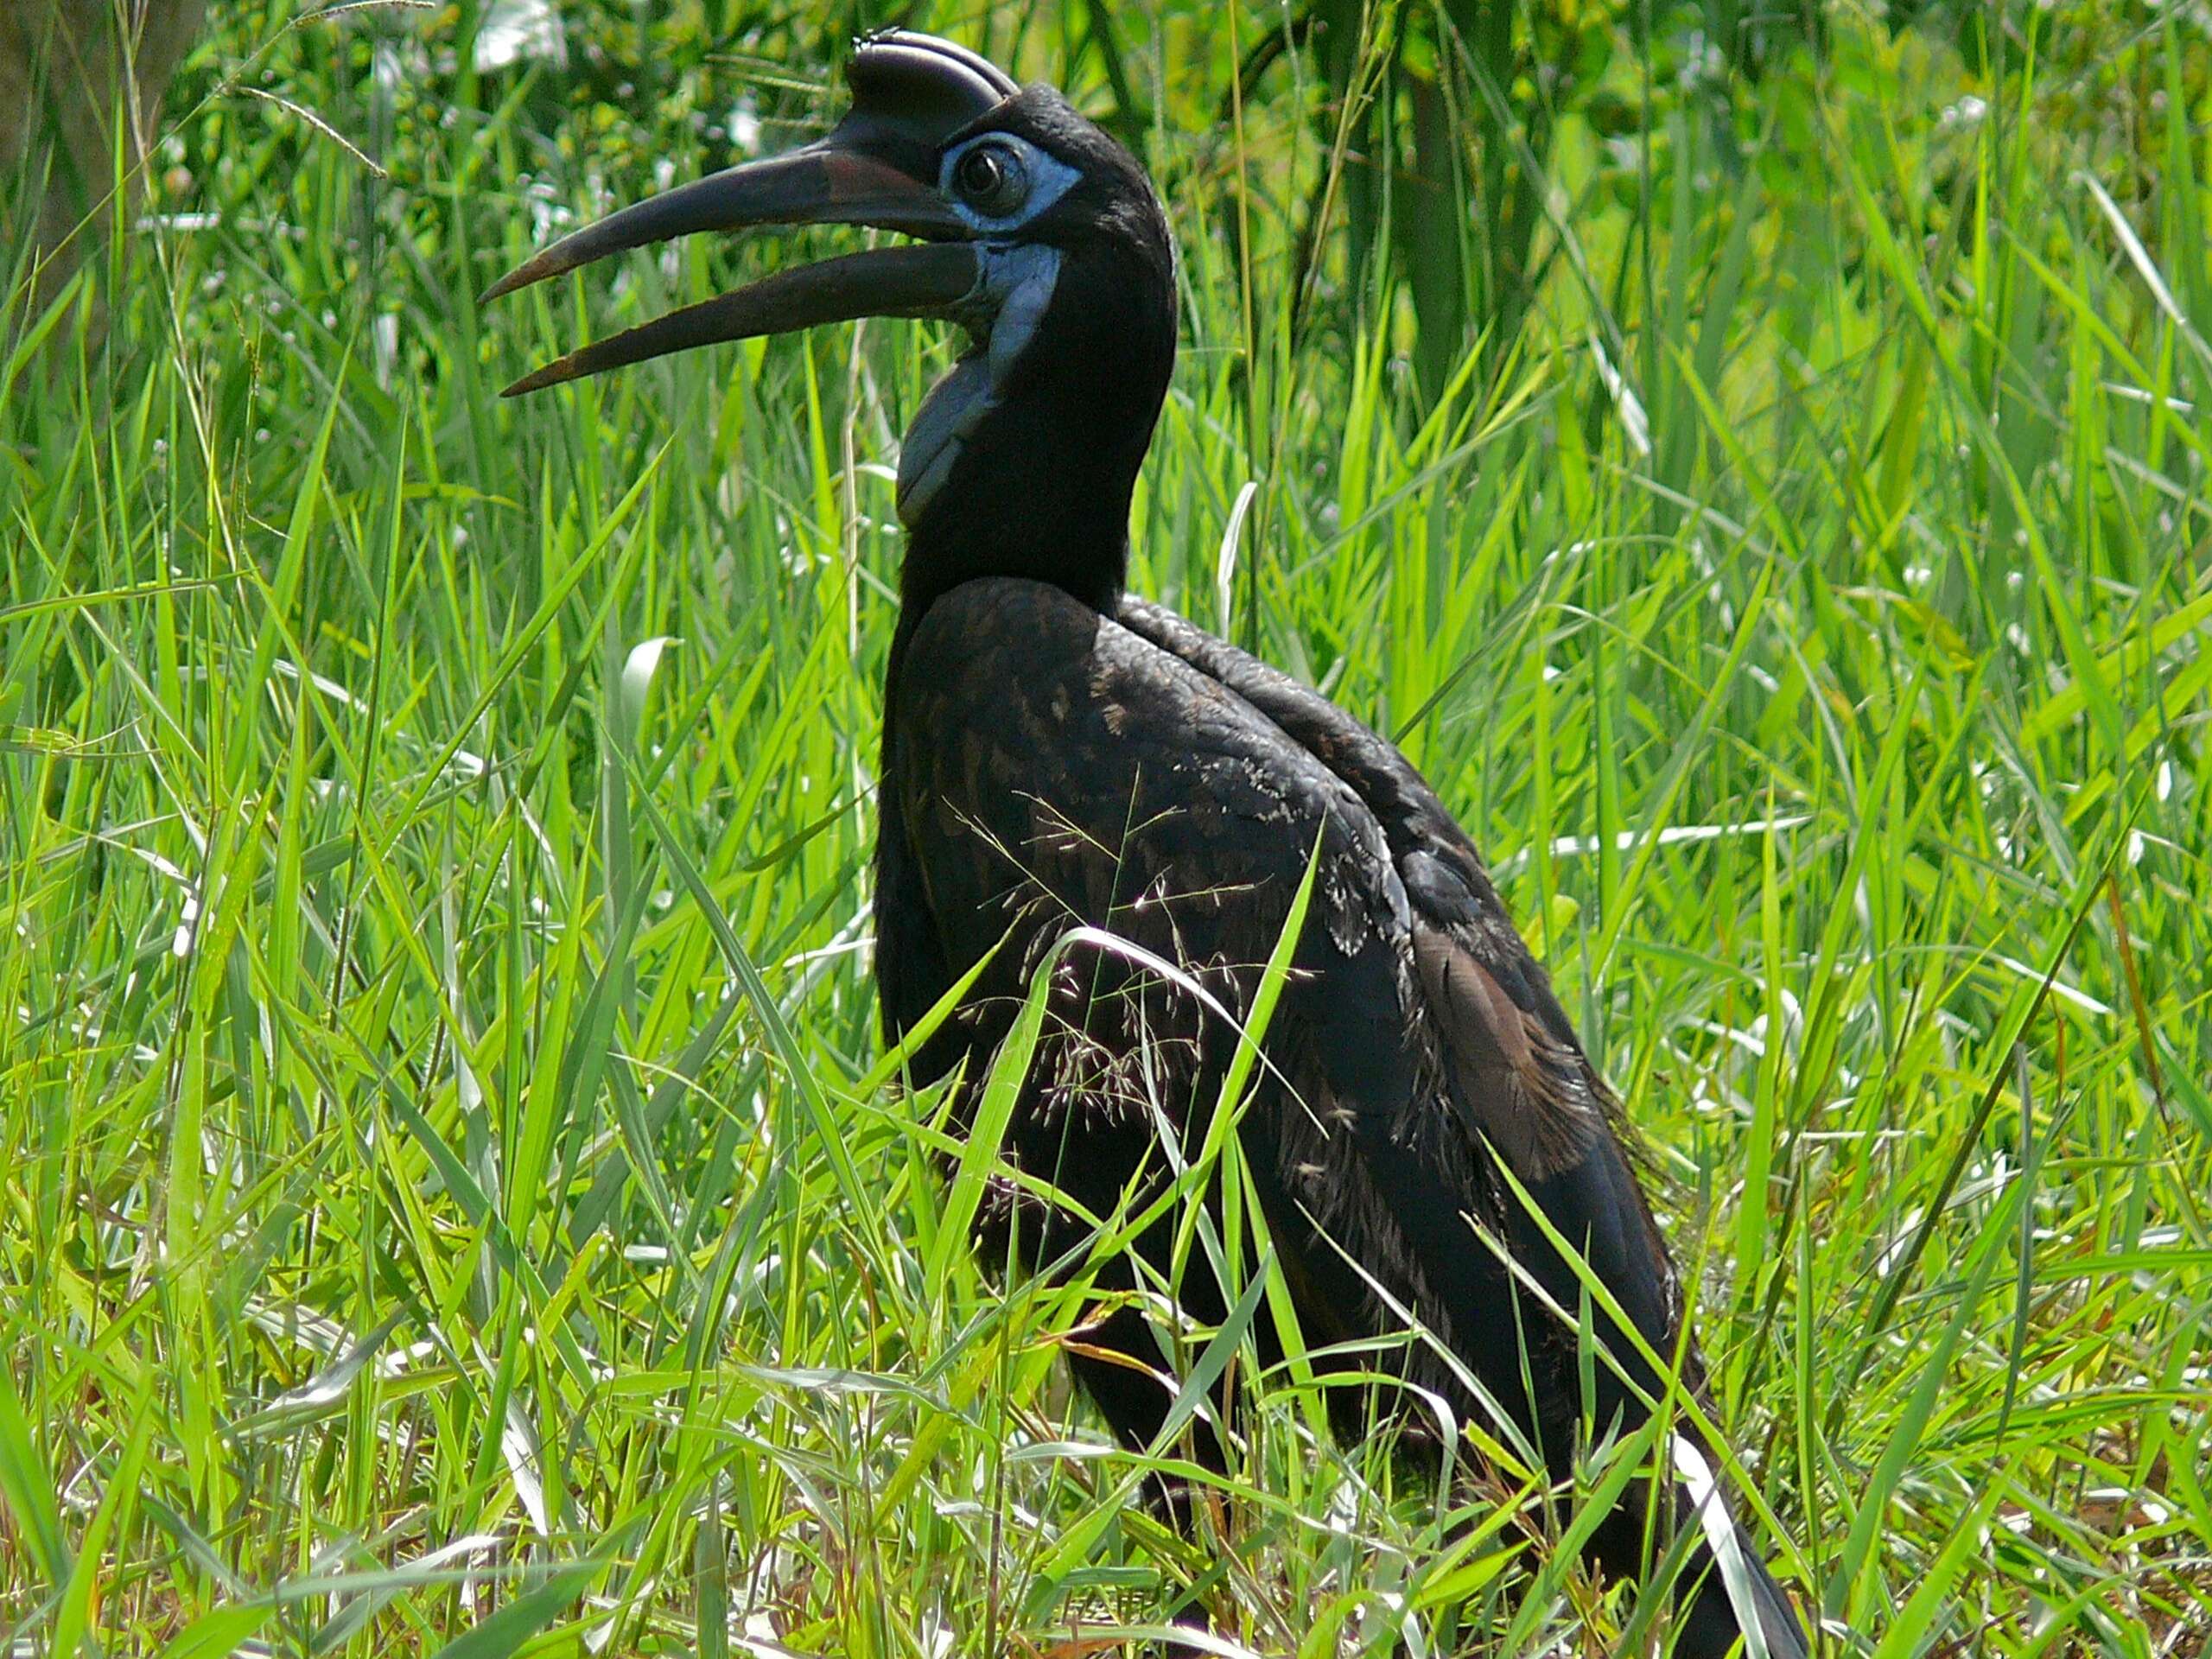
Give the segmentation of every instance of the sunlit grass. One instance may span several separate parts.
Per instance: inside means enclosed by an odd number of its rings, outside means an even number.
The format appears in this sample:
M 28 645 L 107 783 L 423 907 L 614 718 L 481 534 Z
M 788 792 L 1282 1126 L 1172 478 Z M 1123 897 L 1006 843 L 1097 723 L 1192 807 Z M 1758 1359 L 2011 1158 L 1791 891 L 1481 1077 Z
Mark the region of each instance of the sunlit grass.
M 1333 1446 L 1296 1374 L 1256 1379 L 1247 1448 L 1201 1548 L 1163 1534 L 1056 1363 L 1081 1297 L 982 1276 L 947 1222 L 936 1105 L 884 1082 L 867 949 L 877 712 L 899 554 L 887 464 L 948 344 L 901 323 L 717 351 L 513 404 L 496 389 L 547 353 L 785 257 L 794 241 L 693 248 L 477 314 L 474 296 L 548 227 L 727 156 L 707 130 L 749 86 L 763 113 L 826 117 L 830 46 L 694 19 L 623 102 L 625 16 L 582 7 L 573 69 L 467 70 L 468 16 L 382 10 L 297 29 L 232 8 L 180 84 L 172 194 L 134 245 L 107 349 L 0 352 L 0 1634 L 28 1654 L 751 1653 L 920 1656 L 1064 1651 L 1202 1600 L 1226 1639 L 1268 1655 L 1603 1652 L 1664 1611 L 1533 1548 L 1543 1505 L 1503 1471 L 1441 1493 L 1382 1446 Z M 2067 20 L 1973 76 L 1943 39 L 1834 16 L 1827 60 L 1776 67 L 1728 120 L 1672 86 L 1628 139 L 1562 124 L 1537 293 L 1515 339 L 1478 338 L 1440 405 L 1422 407 L 1406 360 L 1409 315 L 1335 256 L 1293 318 L 1294 231 L 1329 158 L 1285 70 L 1224 130 L 1219 17 L 1180 7 L 1116 21 L 1182 252 L 1185 348 L 1135 519 L 1135 582 L 1314 683 L 1402 741 L 1469 827 L 1649 1146 L 1731 1436 L 1781 1532 L 1762 1534 L 1795 1593 L 1880 1654 L 2191 1655 L 2212 1624 L 2207 994 L 2212 255 L 2204 226 L 2208 52 L 2178 16 L 2140 36 Z M 271 82 L 387 168 L 217 83 L 262 46 Z M 1081 17 L 1038 11 L 1020 67 L 1059 76 Z

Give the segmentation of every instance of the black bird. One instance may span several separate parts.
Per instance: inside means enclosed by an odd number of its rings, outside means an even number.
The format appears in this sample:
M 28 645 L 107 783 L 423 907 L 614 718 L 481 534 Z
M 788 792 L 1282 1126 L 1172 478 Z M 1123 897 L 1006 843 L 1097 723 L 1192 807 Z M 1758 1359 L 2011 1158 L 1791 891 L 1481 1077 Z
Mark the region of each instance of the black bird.
M 915 1076 L 984 1077 L 1038 969 L 1076 926 L 1096 929 L 1054 957 L 1051 1016 L 1005 1137 L 1004 1155 L 1098 1217 L 1161 1189 L 1170 1134 L 1199 1145 L 1266 964 L 1316 859 L 1307 912 L 1238 1135 L 1308 1345 L 1359 1344 L 1421 1325 L 1389 1364 L 1471 1422 L 1494 1423 L 1484 1393 L 1558 1474 L 1570 1467 L 1586 1416 L 1602 1434 L 1642 1425 L 1666 1384 L 1611 1317 L 1593 1319 L 1615 1361 L 1585 1377 L 1571 1321 L 1585 1287 L 1529 1211 L 1531 1200 L 1587 1261 L 1653 1354 L 1685 1354 L 1683 1384 L 1702 1400 L 1701 1365 L 1681 1332 L 1681 1290 L 1617 1129 L 1617 1108 L 1463 831 L 1396 748 L 1317 694 L 1125 588 L 1130 494 L 1168 384 L 1177 341 L 1173 243 L 1166 216 L 1138 162 L 1048 86 L 1023 86 L 963 48 L 894 32 L 860 41 L 849 70 L 853 108 L 822 141 L 677 188 L 556 242 L 495 286 L 493 296 L 617 251 L 685 233 L 771 223 L 844 222 L 920 238 L 783 272 L 580 350 L 510 387 L 520 393 L 688 346 L 874 315 L 950 320 L 973 343 L 923 404 L 903 442 L 896 499 L 908 536 L 885 699 L 875 906 L 881 1023 L 895 1043 L 979 962 L 988 961 L 961 1007 L 918 1051 Z M 1632 1484 L 1590 1547 L 1606 1571 L 1635 1573 L 1650 1542 L 1687 1530 L 1675 1652 L 1720 1659 L 1752 1618 L 1770 1655 L 1805 1654 L 1803 1628 L 1712 1483 L 1713 1449 L 1685 1426 L 1671 1437 L 1677 1474 Z M 1148 1446 L 1171 1403 L 1158 1343 L 1131 1299 L 1113 1299 L 1073 1369 L 1125 1445 Z M 1090 1225 L 1007 1184 L 985 1204 L 984 1243 L 1043 1265 L 1081 1258 Z M 1224 1316 L 1211 1269 L 1191 1267 L 1179 1294 L 1199 1321 Z M 1333 1389 L 1349 1433 L 1370 1402 L 1402 1390 Z M 1173 1217 L 1133 1246 L 1165 1274 Z M 1100 938 L 1106 932 L 1179 968 L 1180 979 Z M 1107 1289 L 1138 1287 L 1127 1258 L 1101 1273 Z M 1198 1455 L 1218 1465 L 1222 1446 L 1202 1422 Z M 1741 1562 L 1732 1599 L 1713 1550 Z

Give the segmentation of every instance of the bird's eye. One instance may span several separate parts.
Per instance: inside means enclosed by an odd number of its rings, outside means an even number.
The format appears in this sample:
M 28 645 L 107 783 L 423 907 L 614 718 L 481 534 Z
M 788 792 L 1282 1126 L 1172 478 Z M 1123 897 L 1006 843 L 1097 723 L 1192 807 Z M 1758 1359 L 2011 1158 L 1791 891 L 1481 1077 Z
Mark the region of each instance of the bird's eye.
M 1029 174 L 1020 154 L 1008 144 L 985 142 L 973 146 L 959 157 L 954 167 L 953 185 L 962 198 L 977 213 L 987 219 L 1004 219 L 1017 212 L 1027 200 L 1030 189 Z

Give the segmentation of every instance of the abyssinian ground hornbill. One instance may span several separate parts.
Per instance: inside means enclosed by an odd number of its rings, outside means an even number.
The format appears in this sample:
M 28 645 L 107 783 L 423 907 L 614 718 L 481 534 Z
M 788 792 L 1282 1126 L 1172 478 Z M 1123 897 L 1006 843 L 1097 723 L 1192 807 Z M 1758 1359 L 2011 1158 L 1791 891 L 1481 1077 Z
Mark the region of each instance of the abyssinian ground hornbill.
M 921 406 L 902 446 L 896 499 L 908 536 L 886 695 L 875 914 L 882 1021 L 896 1041 L 979 962 L 989 959 L 963 1006 L 917 1052 L 917 1076 L 984 1077 L 1041 962 L 1055 959 L 1052 1016 L 1007 1131 L 1003 1155 L 1100 1217 L 1166 1176 L 1165 1136 L 1200 1142 L 1262 974 L 1313 867 L 1307 912 L 1237 1135 L 1307 1344 L 1348 1346 L 1566 1471 L 1587 1421 L 1611 1433 L 1646 1423 L 1667 1382 L 1611 1316 L 1592 1316 L 1608 1359 L 1584 1366 L 1573 1312 L 1595 1300 L 1530 1211 L 1577 1249 L 1654 1357 L 1685 1356 L 1682 1397 L 1700 1398 L 1700 1363 L 1682 1338 L 1679 1281 L 1615 1129 L 1611 1100 L 1462 830 L 1396 749 L 1317 694 L 1124 588 L 1131 493 L 1171 376 L 1177 321 L 1170 226 L 1137 162 L 1048 86 L 1022 86 L 972 52 L 926 36 L 895 32 L 861 41 L 849 67 L 853 107 L 825 139 L 673 189 L 556 242 L 495 286 L 495 296 L 619 251 L 693 232 L 817 221 L 873 226 L 918 238 L 785 271 L 582 349 L 517 383 L 521 392 L 690 346 L 874 315 L 950 320 L 973 343 Z M 1665 1475 L 1632 1483 L 1590 1546 L 1607 1571 L 1631 1574 L 1681 1532 L 1674 1652 L 1719 1658 L 1748 1633 L 1776 1656 L 1805 1653 L 1804 1630 L 1712 1480 L 1713 1449 L 1685 1422 L 1670 1433 Z M 1173 1385 L 1136 1302 L 1118 1298 L 1071 1363 L 1125 1444 L 1147 1446 L 1165 1421 Z M 1052 1262 L 1090 1236 L 1068 1205 L 1035 1206 L 1007 1182 L 986 1208 L 985 1231 Z M 1179 1294 L 1202 1323 L 1224 1313 L 1211 1268 L 1191 1268 Z M 1180 979 L 1095 936 L 1052 953 L 1081 925 L 1181 969 Z M 1171 1220 L 1134 1246 L 1164 1271 Z M 1406 1389 L 1334 1389 L 1357 1412 Z M 1378 1363 L 1373 1338 L 1421 1331 Z M 1126 1259 L 1101 1281 L 1135 1287 Z M 1221 1455 L 1203 1423 L 1199 1456 Z

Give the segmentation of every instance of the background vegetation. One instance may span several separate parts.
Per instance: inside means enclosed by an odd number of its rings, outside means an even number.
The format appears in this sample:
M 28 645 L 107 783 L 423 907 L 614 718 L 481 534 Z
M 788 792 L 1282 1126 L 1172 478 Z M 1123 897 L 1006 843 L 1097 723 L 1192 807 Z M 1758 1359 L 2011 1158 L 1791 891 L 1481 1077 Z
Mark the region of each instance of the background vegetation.
M 25 1655 L 1096 1654 L 1164 1621 L 1193 1581 L 1230 1653 L 1605 1653 L 1662 1617 L 1536 1547 L 1541 1505 L 1510 1481 L 1439 1495 L 1375 1446 L 1331 1445 L 1291 1376 L 1256 1379 L 1249 1459 L 1221 1491 L 1222 1550 L 1191 1553 L 1128 1503 L 1135 1469 L 1066 1394 L 1052 1360 L 1080 1306 L 977 1275 L 928 1171 L 933 1106 L 885 1084 L 873 1027 L 867 874 L 879 682 L 898 553 L 888 462 L 949 342 L 887 323 L 677 359 L 513 406 L 495 389 L 556 347 L 838 238 L 690 245 L 480 315 L 473 296 L 562 225 L 832 119 L 843 41 L 890 14 L 718 1 L 370 4 L 221 4 L 170 96 L 154 218 L 42 315 L 15 270 L 0 382 L 0 1647 Z M 2212 844 L 2212 22 L 2201 5 L 1609 3 L 1038 4 L 912 16 L 1063 85 L 1148 159 L 1182 236 L 1185 352 L 1135 514 L 1136 580 L 1396 734 L 1471 829 L 1655 1153 L 1720 1397 L 1795 1592 L 1881 1655 L 2193 1655 L 2212 1627 L 2207 957 Z M 95 287 L 112 301 L 105 344 L 75 344 Z

